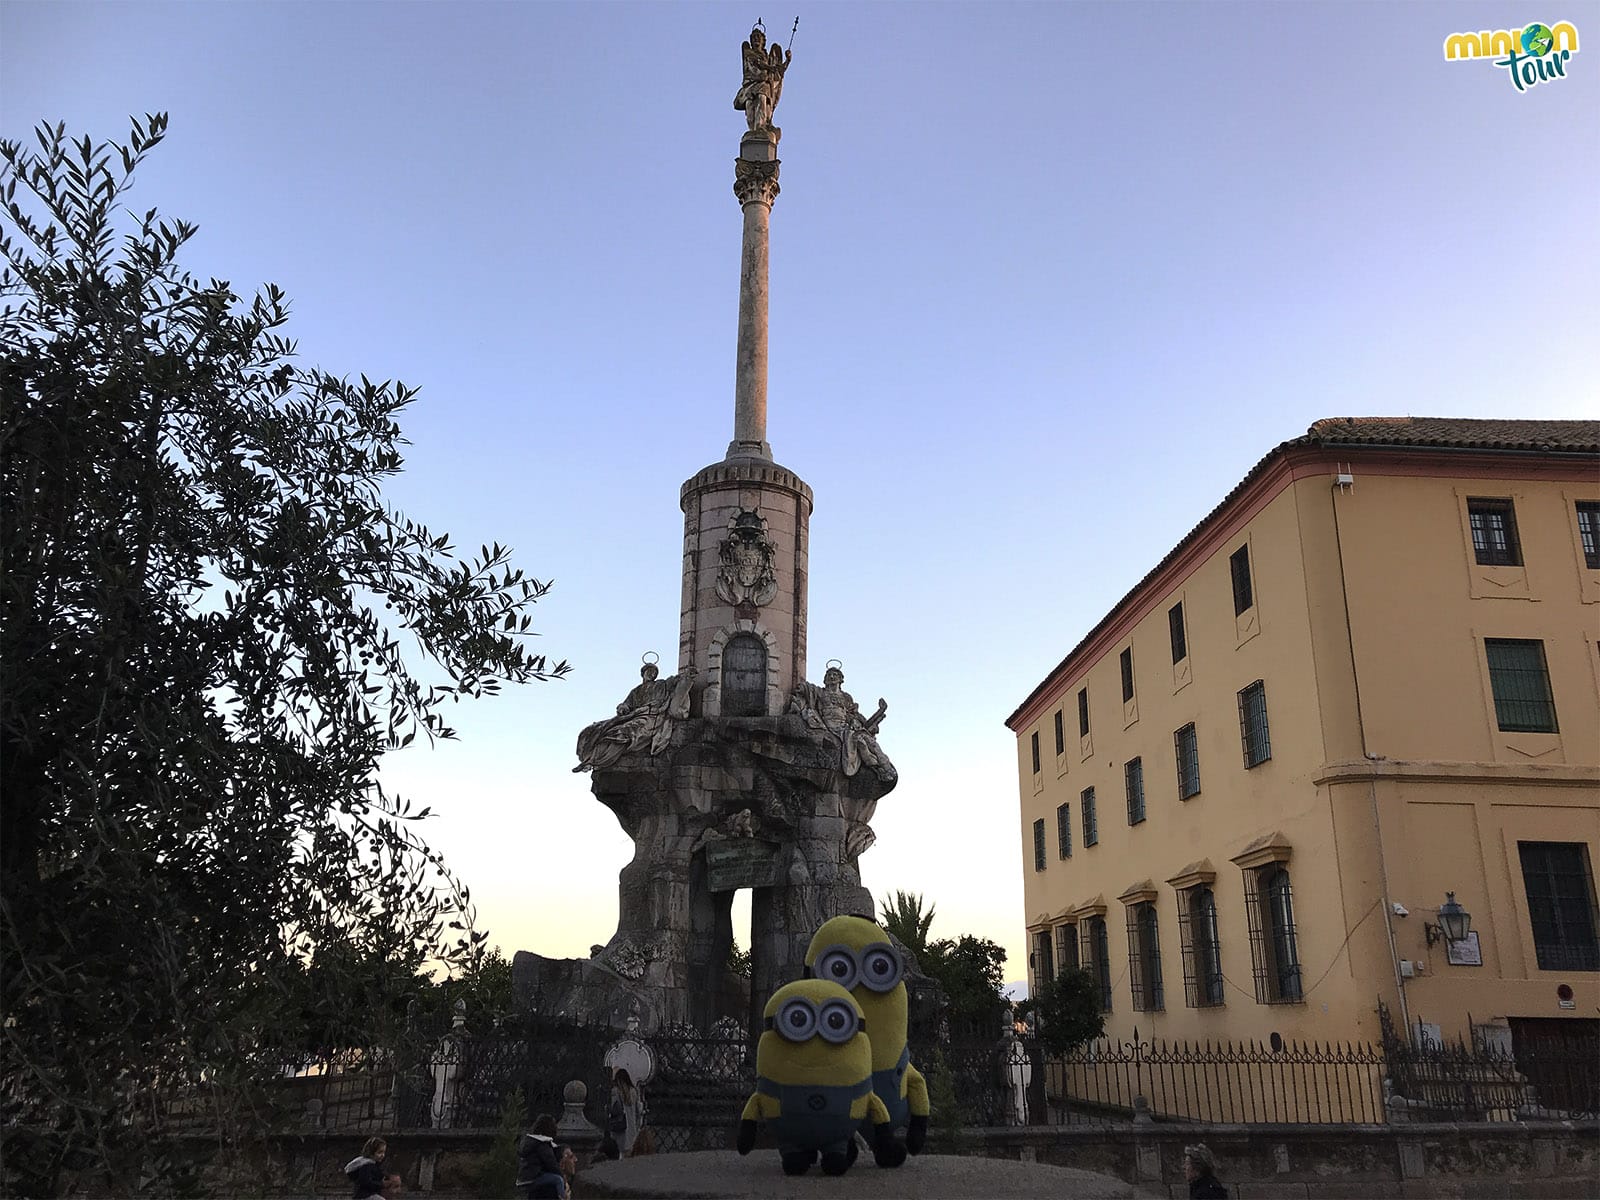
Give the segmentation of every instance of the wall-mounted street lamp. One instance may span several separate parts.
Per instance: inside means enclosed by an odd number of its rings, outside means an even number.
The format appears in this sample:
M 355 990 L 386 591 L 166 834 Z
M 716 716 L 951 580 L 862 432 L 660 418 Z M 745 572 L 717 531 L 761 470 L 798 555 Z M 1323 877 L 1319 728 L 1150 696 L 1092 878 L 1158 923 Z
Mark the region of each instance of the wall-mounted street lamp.
M 1438 911 L 1438 924 L 1423 923 L 1427 943 L 1430 947 L 1443 938 L 1448 944 L 1466 940 L 1471 928 L 1471 914 L 1457 902 L 1453 891 L 1447 891 L 1445 902 Z

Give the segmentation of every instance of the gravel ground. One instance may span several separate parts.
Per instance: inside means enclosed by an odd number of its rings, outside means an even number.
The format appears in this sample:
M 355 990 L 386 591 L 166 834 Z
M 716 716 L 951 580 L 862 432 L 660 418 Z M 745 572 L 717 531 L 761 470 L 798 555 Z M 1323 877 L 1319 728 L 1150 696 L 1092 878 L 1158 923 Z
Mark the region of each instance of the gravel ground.
M 653 1155 L 594 1165 L 581 1171 L 575 1191 L 582 1197 L 650 1198 L 654 1200 L 689 1198 L 760 1198 L 764 1200 L 853 1200 L 857 1198 L 903 1198 L 907 1200 L 1008 1200 L 1039 1197 L 1054 1200 L 1106 1200 L 1135 1197 L 1135 1188 L 1120 1179 L 1076 1169 L 986 1158 L 927 1155 L 910 1158 L 903 1167 L 892 1170 L 879 1169 L 865 1155 L 842 1177 L 827 1177 L 815 1168 L 800 1178 L 783 1175 L 775 1150 L 758 1149 L 745 1158 L 730 1150 Z

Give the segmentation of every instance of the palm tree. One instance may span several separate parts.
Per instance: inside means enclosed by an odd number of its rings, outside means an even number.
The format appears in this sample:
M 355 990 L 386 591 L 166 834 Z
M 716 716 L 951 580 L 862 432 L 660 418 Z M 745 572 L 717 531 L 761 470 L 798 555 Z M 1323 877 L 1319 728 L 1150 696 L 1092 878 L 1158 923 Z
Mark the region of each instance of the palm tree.
M 892 902 L 884 900 L 880 920 L 882 927 L 920 958 L 926 954 L 930 927 L 935 914 L 935 907 L 930 905 L 924 914 L 924 899 L 921 894 L 895 891 Z

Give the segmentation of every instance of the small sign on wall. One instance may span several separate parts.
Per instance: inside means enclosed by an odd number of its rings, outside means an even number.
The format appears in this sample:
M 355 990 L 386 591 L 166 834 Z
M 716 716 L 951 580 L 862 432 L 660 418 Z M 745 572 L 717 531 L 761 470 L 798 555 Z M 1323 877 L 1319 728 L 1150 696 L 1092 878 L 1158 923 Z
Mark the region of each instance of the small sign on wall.
M 1478 931 L 1470 931 L 1463 940 L 1446 942 L 1447 961 L 1450 965 L 1483 966 Z

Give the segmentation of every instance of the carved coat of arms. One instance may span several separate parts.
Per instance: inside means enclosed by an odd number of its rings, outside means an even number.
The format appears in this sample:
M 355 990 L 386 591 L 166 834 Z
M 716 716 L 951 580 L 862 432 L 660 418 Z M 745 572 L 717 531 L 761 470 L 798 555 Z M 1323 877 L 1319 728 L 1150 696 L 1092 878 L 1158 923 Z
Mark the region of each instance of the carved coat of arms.
M 735 605 L 744 604 L 765 605 L 775 597 L 778 585 L 773 564 L 775 548 L 766 535 L 767 522 L 754 510 L 742 510 L 729 522 L 729 534 L 720 545 L 721 568 L 716 583 L 716 594 L 727 603 Z

